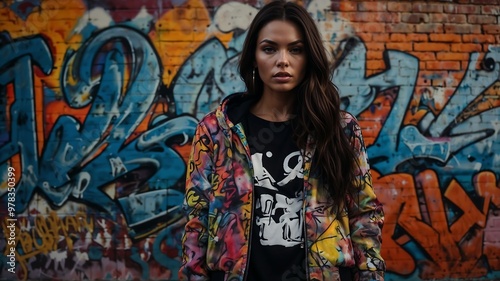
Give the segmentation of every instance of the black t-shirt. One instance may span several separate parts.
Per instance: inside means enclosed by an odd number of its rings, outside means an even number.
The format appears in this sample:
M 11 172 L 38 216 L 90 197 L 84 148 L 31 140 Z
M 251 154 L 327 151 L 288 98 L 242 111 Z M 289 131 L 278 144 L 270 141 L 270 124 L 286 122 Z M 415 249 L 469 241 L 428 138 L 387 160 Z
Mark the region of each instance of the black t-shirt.
M 252 157 L 252 162 L 254 170 L 254 200 L 253 221 L 249 253 L 248 281 L 306 280 L 305 265 L 304 230 L 303 203 L 304 198 L 303 189 L 303 166 L 301 154 L 292 137 L 292 128 L 289 122 L 271 122 L 250 114 L 244 125 Z

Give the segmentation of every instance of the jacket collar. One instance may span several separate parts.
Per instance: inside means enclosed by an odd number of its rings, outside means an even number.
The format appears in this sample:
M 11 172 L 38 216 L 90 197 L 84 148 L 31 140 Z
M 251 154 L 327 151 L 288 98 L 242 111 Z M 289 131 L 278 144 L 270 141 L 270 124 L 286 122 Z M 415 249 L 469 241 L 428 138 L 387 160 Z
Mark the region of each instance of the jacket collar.
M 219 106 L 216 111 L 216 115 L 220 125 L 225 129 L 230 129 L 235 126 L 235 125 L 244 121 L 244 118 L 249 111 L 251 106 L 256 102 L 256 98 L 246 93 L 236 93 L 226 97 Z

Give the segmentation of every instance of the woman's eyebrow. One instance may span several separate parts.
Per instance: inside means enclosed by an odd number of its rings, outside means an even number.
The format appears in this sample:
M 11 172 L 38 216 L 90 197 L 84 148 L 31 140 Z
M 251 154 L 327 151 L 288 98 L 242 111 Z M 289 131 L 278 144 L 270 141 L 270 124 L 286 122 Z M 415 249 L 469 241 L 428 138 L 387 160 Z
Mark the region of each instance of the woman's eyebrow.
M 302 44 L 303 42 L 304 41 L 300 39 L 295 41 L 294 41 L 288 44 L 289 46 L 294 45 Z
M 277 43 L 271 40 L 267 39 L 264 39 L 258 43 L 261 44 L 265 44 L 263 43 L 274 45 L 278 45 Z M 302 39 L 298 39 L 298 40 L 292 42 L 287 45 L 291 46 L 289 45 L 295 45 L 303 43 L 303 40 Z
M 264 39 L 258 43 L 261 44 L 266 44 L 277 45 L 277 43 L 271 40 L 267 39 Z

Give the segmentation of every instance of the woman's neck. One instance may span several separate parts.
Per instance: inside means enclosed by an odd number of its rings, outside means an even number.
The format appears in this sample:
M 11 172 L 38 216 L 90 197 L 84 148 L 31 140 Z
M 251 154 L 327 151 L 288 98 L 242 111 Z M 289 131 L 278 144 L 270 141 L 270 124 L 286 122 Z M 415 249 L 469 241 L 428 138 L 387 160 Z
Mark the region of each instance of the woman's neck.
M 265 120 L 273 122 L 283 122 L 293 118 L 294 94 L 279 95 L 275 94 L 276 95 L 263 95 L 256 104 L 251 107 L 250 112 L 255 115 Z

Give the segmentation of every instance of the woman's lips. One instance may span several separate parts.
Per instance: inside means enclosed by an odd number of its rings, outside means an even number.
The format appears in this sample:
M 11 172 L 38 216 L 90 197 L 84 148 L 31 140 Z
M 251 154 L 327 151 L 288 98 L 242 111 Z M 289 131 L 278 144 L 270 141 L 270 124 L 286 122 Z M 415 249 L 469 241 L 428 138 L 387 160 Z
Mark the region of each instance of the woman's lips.
M 274 80 L 281 83 L 288 82 L 292 79 L 292 75 L 290 73 L 286 72 L 279 72 L 273 75 L 273 80 Z
M 279 72 L 275 74 L 274 73 L 273 77 L 291 77 L 292 75 L 290 73 L 286 72 Z

